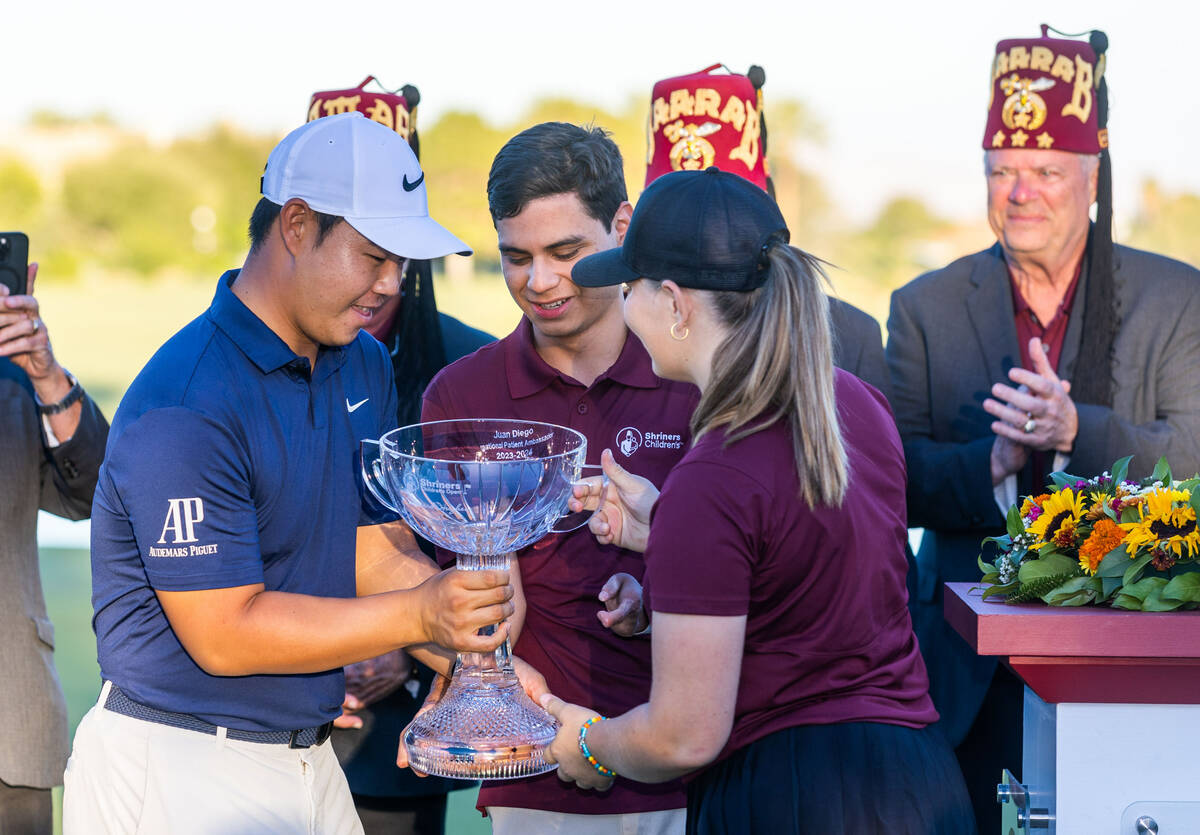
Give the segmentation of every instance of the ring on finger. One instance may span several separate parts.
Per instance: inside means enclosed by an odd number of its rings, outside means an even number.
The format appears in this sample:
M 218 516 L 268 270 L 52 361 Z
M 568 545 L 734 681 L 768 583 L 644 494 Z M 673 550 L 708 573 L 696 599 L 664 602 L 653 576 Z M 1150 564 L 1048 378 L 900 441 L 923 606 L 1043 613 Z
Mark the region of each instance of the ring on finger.
M 31 321 L 33 322 L 32 329 L 32 333 L 35 334 L 39 331 L 40 327 L 40 319 L 35 318 Z
M 1023 425 L 1022 428 L 1025 434 L 1032 434 L 1036 429 L 1036 420 L 1030 416 Z

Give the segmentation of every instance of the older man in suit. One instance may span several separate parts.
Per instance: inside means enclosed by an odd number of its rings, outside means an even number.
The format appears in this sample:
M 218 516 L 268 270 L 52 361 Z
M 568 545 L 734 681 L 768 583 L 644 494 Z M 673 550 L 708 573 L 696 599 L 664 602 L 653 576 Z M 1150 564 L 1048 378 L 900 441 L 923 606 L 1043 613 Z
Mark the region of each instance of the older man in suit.
M 29 267 L 27 295 L 8 295 L 8 288 L 0 284 L 0 462 L 0 605 L 0 697 L 3 701 L 4 742 L 0 747 L 0 833 L 51 833 L 51 787 L 61 784 L 68 751 L 67 707 L 53 663 L 54 629 L 47 616 L 40 580 L 36 534 L 38 508 L 72 519 L 88 518 L 109 427 L 93 401 L 56 361 L 33 291 L 37 264 Z
M 1165 454 L 1178 473 L 1200 470 L 1200 272 L 1177 261 L 1112 244 L 1103 33 L 1093 32 L 1089 43 L 1048 37 L 1044 27 L 1040 38 L 999 42 L 993 69 L 992 101 L 984 141 L 989 220 L 998 240 L 994 246 L 918 278 L 892 295 L 887 356 L 893 379 L 893 403 L 908 459 L 910 524 L 927 528 L 920 552 L 914 618 L 942 728 L 958 752 L 982 831 L 995 831 L 999 818 L 994 791 L 1002 767 L 1020 768 L 1021 684 L 993 659 L 978 657 L 942 620 L 942 583 L 977 580 L 981 539 L 1003 531 L 1003 509 L 1020 494 L 1038 492 L 1050 471 L 1064 468 L 1083 477 L 1100 474 L 1118 458 L 1132 454 L 1131 476 L 1145 476 Z M 1088 221 L 1091 203 L 1098 202 L 1097 223 Z

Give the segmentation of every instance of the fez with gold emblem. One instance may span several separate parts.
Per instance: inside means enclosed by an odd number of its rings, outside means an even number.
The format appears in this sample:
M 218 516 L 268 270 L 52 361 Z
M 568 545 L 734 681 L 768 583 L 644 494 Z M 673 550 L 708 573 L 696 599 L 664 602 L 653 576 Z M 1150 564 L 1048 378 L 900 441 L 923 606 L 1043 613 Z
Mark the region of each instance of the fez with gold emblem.
M 748 75 L 714 72 L 724 65 L 715 64 L 698 72 L 657 82 L 653 88 L 647 127 L 647 186 L 661 175 L 678 170 L 698 170 L 714 166 L 747 179 L 764 189 L 768 189 L 768 173 L 765 157 L 765 126 L 763 122 L 761 88 L 764 78 L 761 68 L 753 67 Z
M 1104 74 L 1104 62 L 1088 42 L 1046 36 L 1048 27 L 1043 26 L 1041 38 L 1003 40 L 998 43 L 992 65 L 988 117 L 983 140 L 983 149 L 1049 149 L 1098 155 L 1107 144 L 1107 135 L 1098 119 L 1098 89 Z

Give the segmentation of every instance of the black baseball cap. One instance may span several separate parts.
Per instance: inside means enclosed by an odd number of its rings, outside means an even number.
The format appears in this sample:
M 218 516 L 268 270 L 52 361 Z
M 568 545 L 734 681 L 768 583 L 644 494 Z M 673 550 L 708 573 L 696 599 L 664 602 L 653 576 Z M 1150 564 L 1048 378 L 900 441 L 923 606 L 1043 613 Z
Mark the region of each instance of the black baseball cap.
M 622 246 L 582 258 L 572 269 L 572 281 L 579 286 L 594 287 L 613 285 L 644 278 L 673 281 L 684 287 L 721 291 L 751 291 L 761 286 L 766 278 L 767 251 L 774 245 L 788 242 L 791 236 L 776 203 L 763 189 L 739 176 L 711 167 L 703 171 L 676 171 L 656 179 L 640 196 Z

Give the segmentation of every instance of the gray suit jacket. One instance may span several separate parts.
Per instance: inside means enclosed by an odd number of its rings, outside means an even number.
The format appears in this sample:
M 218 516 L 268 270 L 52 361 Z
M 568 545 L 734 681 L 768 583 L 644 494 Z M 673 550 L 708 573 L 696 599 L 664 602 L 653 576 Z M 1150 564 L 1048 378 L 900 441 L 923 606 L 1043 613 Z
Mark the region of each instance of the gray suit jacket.
M 0 755 L 0 780 L 11 785 L 44 788 L 60 785 L 68 753 L 68 730 L 65 700 L 53 663 L 54 629 L 47 616 L 40 578 L 36 534 L 38 508 L 75 520 L 88 517 L 109 427 L 91 398 L 84 397 L 81 423 L 72 439 L 52 449 L 47 449 L 29 378 L 6 357 L 0 360 L 0 503 L 0 646 L 0 713 L 4 726 Z
M 1020 363 L 1008 269 L 998 244 L 912 281 L 892 294 L 887 359 L 892 377 L 892 401 L 907 456 L 909 524 L 927 529 L 917 560 L 919 575 L 914 621 L 930 673 L 932 694 L 951 745 L 957 745 L 973 720 L 994 668 L 994 661 L 979 658 L 945 625 L 941 611 L 943 582 L 979 580 L 976 561 L 982 538 L 1002 532 L 1004 521 L 994 500 L 990 475 L 991 417 L 981 407 L 993 383 L 1007 380 L 1007 370 Z M 1179 477 L 1200 471 L 1200 271 L 1183 263 L 1118 245 L 1115 252 L 1119 329 L 1115 344 L 1113 408 L 1078 403 L 1079 431 L 1067 471 L 1086 477 L 1101 473 L 1120 457 L 1133 454 L 1130 477 L 1148 476 L 1160 456 L 1167 456 Z M 1072 378 L 1080 348 L 1087 290 L 1086 269 L 1081 276 L 1057 371 L 1064 380 Z M 1038 489 L 1028 468 L 1018 480 L 1022 495 Z
M 883 350 L 881 332 L 878 322 L 867 313 L 839 299 L 830 297 L 830 313 L 835 365 L 876 387 L 890 400 L 890 378 Z

